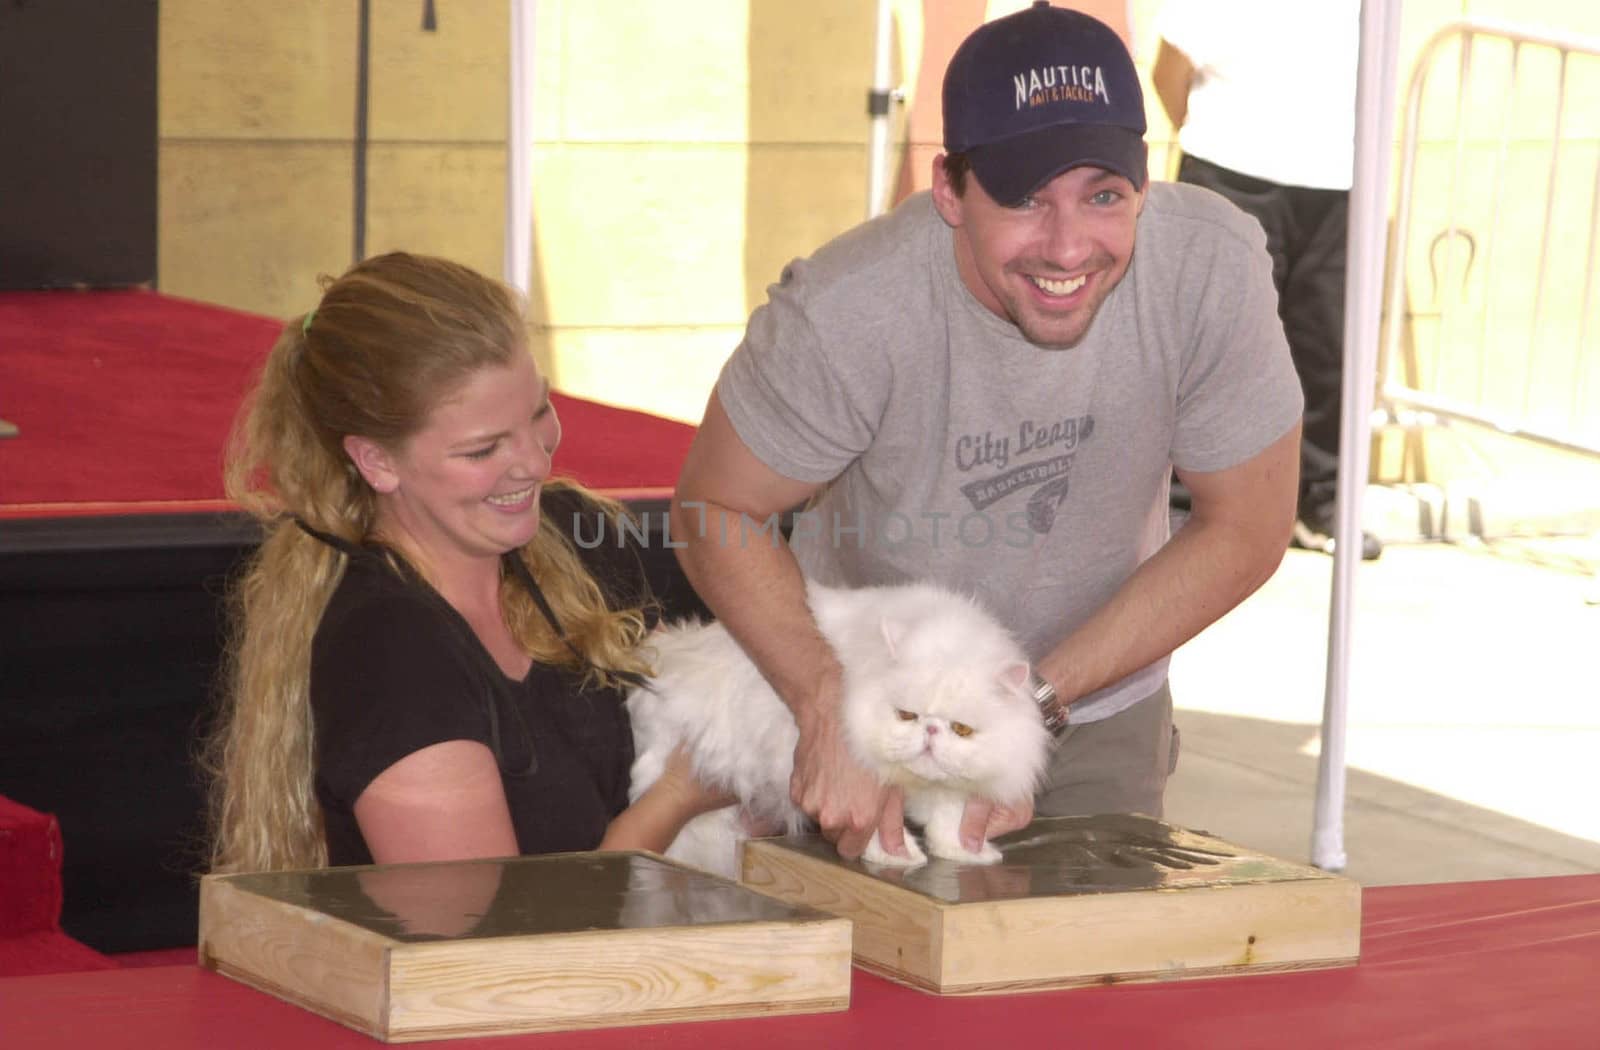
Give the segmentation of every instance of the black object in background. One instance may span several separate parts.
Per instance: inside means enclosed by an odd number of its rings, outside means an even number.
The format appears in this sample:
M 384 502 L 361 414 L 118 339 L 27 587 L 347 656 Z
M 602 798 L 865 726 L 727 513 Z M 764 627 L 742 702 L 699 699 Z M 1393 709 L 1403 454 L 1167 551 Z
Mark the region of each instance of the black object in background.
M 0 0 L 0 273 L 0 289 L 126 286 L 153 283 L 156 277 L 158 0 Z
M 0 522 L 0 795 L 58 817 L 63 837 L 64 932 L 104 953 L 151 950 L 195 945 L 198 925 L 198 875 L 204 864 L 204 801 L 201 779 L 193 762 L 197 741 L 212 714 L 226 625 L 226 586 L 259 541 L 259 529 L 239 512 L 11 520 Z M 666 500 L 643 500 L 630 505 L 647 530 L 641 553 L 645 575 L 668 620 L 709 614 L 681 571 L 663 528 Z

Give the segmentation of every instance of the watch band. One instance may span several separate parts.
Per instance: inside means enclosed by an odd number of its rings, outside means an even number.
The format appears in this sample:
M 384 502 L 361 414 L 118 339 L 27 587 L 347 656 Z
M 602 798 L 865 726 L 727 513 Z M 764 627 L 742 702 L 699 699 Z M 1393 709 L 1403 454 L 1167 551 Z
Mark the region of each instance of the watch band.
M 1054 686 L 1035 672 L 1031 674 L 1031 695 L 1040 712 L 1044 725 L 1053 736 L 1059 738 L 1068 726 L 1068 715 L 1067 706 L 1060 702 Z

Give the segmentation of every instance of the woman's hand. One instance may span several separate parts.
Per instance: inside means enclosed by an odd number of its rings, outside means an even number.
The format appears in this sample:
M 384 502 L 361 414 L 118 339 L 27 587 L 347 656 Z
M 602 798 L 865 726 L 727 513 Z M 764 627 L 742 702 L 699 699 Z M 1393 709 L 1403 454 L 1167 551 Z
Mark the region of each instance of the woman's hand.
M 703 813 L 732 804 L 738 800 L 725 790 L 708 788 L 696 778 L 689 757 L 680 749 L 673 753 L 661 775 L 639 798 L 613 820 L 598 848 L 602 850 L 642 849 L 661 852 L 666 849 L 688 821 Z
M 735 795 L 725 790 L 707 787 L 696 778 L 692 762 L 681 747 L 674 751 L 667 763 L 660 778 L 646 791 L 646 795 L 659 792 L 668 803 L 683 812 L 685 821 L 699 814 L 731 805 L 738 801 Z

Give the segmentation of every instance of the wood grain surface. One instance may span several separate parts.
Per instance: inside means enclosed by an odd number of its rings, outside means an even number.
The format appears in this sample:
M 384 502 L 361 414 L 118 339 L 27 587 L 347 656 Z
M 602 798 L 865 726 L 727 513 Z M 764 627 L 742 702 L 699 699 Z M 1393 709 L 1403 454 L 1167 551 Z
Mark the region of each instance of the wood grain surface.
M 1359 958 L 1360 886 L 1351 880 L 1259 854 L 1205 835 L 1140 817 L 1044 818 L 999 842 L 1004 859 L 991 867 L 937 860 L 909 872 L 841 860 L 818 838 L 760 840 L 746 844 L 742 880 L 754 889 L 852 919 L 855 964 L 903 983 L 944 994 L 972 994 L 1117 982 L 1164 980 L 1349 965 Z
M 849 1006 L 851 933 L 848 920 L 781 901 L 647 854 L 582 854 L 448 865 L 407 865 L 208 877 L 201 883 L 201 965 L 381 1039 L 397 1041 L 842 1010 Z

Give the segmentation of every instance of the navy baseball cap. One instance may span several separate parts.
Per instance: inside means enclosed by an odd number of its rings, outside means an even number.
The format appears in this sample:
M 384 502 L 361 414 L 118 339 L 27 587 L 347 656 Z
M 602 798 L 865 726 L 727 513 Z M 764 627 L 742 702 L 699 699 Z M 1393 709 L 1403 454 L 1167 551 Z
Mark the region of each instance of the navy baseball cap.
M 944 150 L 965 153 L 981 186 L 996 202 L 1012 206 L 1063 171 L 1085 165 L 1108 169 L 1142 188 L 1147 176 L 1146 122 L 1142 89 L 1130 54 L 1114 30 L 1090 16 L 1038 0 L 1031 7 L 980 26 L 959 47 L 948 66 L 943 83 Z

